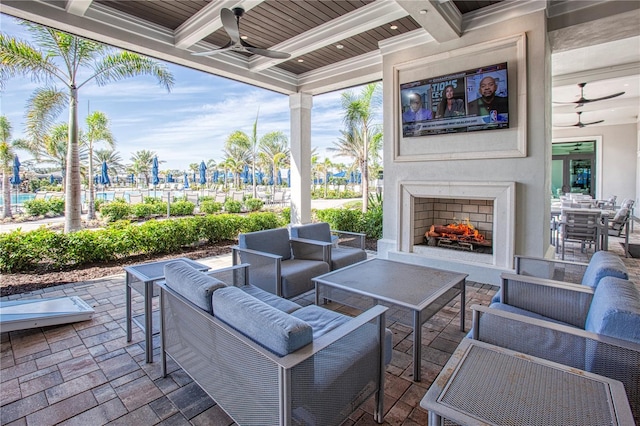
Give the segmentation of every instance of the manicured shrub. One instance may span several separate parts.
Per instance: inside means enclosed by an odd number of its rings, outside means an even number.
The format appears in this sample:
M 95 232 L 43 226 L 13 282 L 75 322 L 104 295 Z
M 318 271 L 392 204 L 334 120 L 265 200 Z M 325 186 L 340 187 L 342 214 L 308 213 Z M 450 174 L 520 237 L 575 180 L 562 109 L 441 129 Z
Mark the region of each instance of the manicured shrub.
M 64 199 L 56 197 L 48 200 L 49 207 L 49 211 L 53 214 L 57 216 L 62 215 L 64 212 L 65 208 L 65 204 Z
M 27 214 L 31 216 L 42 216 L 46 215 L 49 211 L 49 204 L 46 200 L 42 199 L 33 199 L 24 202 L 24 207 Z
M 189 201 L 176 201 L 170 205 L 171 215 L 176 216 L 184 216 L 193 215 L 195 208 L 195 204 Z M 166 212 L 166 205 L 165 210 Z
M 363 220 L 361 211 L 348 209 L 331 208 L 315 211 L 319 221 L 326 222 L 330 224 L 331 229 L 354 232 L 363 232 L 362 224 Z
M 108 222 L 114 222 L 120 220 L 126 219 L 131 216 L 133 212 L 131 206 L 127 202 L 122 199 L 116 199 L 110 203 L 101 205 L 99 211 L 102 217 Z
M 255 198 L 249 198 L 244 201 L 244 204 L 247 210 L 251 212 L 259 211 L 263 207 L 264 203 L 262 200 Z
M 219 213 L 222 209 L 222 204 L 218 202 L 212 201 L 214 200 L 205 200 L 200 202 L 200 212 L 208 214 Z
M 242 208 L 242 202 L 229 199 L 230 200 L 226 200 L 224 204 L 224 208 L 225 212 L 230 213 L 240 213 Z

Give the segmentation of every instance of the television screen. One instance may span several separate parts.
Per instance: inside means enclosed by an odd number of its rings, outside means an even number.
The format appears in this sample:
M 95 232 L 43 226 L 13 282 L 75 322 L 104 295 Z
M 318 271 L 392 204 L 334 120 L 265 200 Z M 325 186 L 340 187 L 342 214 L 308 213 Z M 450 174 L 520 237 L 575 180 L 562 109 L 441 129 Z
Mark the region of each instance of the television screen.
M 507 63 L 501 63 L 422 80 L 400 84 L 402 132 L 403 137 L 410 137 L 484 130 L 503 129 L 509 127 L 509 113 L 507 71 Z

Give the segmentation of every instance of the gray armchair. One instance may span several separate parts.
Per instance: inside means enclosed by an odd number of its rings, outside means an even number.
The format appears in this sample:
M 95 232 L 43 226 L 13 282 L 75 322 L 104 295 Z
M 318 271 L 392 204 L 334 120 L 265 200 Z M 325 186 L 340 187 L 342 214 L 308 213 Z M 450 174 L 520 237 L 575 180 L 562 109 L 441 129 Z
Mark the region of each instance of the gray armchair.
M 286 227 L 268 230 L 239 234 L 239 245 L 232 247 L 232 259 L 233 265 L 244 263 L 250 264 L 249 271 L 250 279 L 252 284 L 269 292 L 288 299 L 314 289 L 312 278 L 321 275 L 330 271 L 329 263 L 329 243 L 291 238 Z
M 290 227 L 291 238 L 295 238 L 320 241 L 326 243 L 331 243 L 327 248 L 331 265 L 331 270 L 335 270 L 367 259 L 367 255 L 364 249 L 365 238 L 365 234 L 351 232 L 331 230 L 329 224 L 324 222 L 301 225 Z M 352 245 L 347 246 L 348 242 Z

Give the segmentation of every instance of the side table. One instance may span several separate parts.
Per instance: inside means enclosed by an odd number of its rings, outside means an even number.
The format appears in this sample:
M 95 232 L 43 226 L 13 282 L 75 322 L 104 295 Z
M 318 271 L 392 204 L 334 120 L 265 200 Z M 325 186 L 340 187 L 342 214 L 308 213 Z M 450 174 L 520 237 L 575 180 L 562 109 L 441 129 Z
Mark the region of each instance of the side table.
M 475 340 L 464 338 L 448 362 L 420 402 L 421 407 L 429 411 L 429 426 L 442 425 L 445 418 L 464 425 L 502 425 L 506 424 L 531 425 L 575 425 L 585 426 L 610 425 L 630 425 L 634 423 L 628 399 L 623 384 L 619 381 Z
M 132 320 L 145 331 L 145 343 L 146 363 L 153 363 L 153 352 L 152 341 L 153 331 L 152 310 L 153 284 L 164 279 L 164 266 L 168 263 L 180 260 L 186 262 L 196 269 L 203 271 L 211 269 L 206 265 L 199 263 L 187 258 L 176 258 L 172 259 L 129 266 L 124 267 L 126 274 L 125 278 L 126 296 L 126 322 L 127 342 L 131 342 L 132 338 Z M 132 317 L 132 299 L 131 290 L 135 282 L 142 282 L 144 285 L 144 324 L 142 324 Z

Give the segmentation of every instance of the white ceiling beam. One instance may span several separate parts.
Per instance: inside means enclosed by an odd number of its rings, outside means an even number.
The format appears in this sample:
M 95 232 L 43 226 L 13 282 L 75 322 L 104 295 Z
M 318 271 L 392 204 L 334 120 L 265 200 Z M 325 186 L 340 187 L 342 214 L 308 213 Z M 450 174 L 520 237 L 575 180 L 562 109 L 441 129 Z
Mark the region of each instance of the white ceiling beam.
M 235 0 L 220 0 L 211 2 L 177 28 L 174 33 L 175 43 L 175 47 L 185 49 L 190 47 L 222 27 L 220 16 L 221 9 L 226 8 L 242 7 L 246 11 L 260 4 L 264 0 L 247 0 L 243 1 Z
M 637 76 L 640 69 L 640 62 L 629 63 L 601 68 L 596 68 L 588 70 L 572 73 L 560 75 L 554 75 L 552 78 L 552 87 L 559 87 L 569 85 L 573 85 L 584 82 L 597 81 L 625 77 Z
M 67 0 L 65 7 L 66 12 L 75 15 L 79 16 L 83 16 L 88 9 L 91 5 L 93 0 Z
M 287 52 L 291 54 L 291 58 L 281 60 L 263 57 L 256 57 L 251 59 L 249 67 L 251 71 L 258 72 L 286 61 L 303 55 L 385 24 L 403 17 L 407 15 L 406 11 L 395 2 L 384 0 L 378 0 L 314 28 L 300 35 L 270 48 L 274 50 Z
M 395 0 L 398 4 L 439 43 L 450 41 L 459 38 L 462 33 L 462 15 L 452 1 L 448 0 L 418 0 Z

